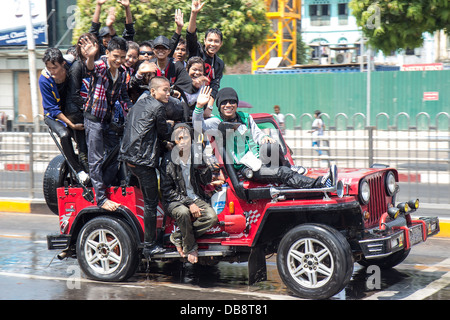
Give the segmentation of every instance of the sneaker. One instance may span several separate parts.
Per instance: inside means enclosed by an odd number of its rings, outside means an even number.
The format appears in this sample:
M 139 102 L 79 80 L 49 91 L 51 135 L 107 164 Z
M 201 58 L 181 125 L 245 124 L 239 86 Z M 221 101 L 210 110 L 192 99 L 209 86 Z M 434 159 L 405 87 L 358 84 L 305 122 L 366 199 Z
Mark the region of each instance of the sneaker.
M 329 171 L 326 175 L 325 174 L 322 178 L 321 182 L 325 187 L 330 188 L 336 184 L 338 176 L 337 169 L 336 165 L 331 165 Z
M 77 173 L 77 177 L 80 183 L 84 184 L 82 185 L 87 185 L 90 179 L 89 175 L 84 171 L 81 171 Z
M 151 257 L 156 254 L 166 253 L 166 249 L 154 243 L 146 243 L 144 244 L 143 253 L 145 257 Z
M 302 175 L 305 175 L 307 173 L 307 169 L 306 168 L 302 166 L 293 165 L 289 168 L 291 168 L 291 170 L 296 172 Z

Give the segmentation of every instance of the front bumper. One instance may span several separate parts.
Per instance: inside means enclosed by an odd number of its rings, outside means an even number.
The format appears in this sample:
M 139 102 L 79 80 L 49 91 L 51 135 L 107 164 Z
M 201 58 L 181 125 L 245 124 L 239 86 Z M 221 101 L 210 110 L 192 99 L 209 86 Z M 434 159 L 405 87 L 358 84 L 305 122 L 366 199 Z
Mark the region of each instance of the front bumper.
M 401 250 L 406 250 L 412 247 L 414 245 L 426 241 L 429 236 L 436 235 L 440 230 L 438 217 L 425 217 L 418 220 L 412 220 L 411 226 L 394 226 L 390 228 L 387 231 L 378 233 L 376 230 L 365 235 L 364 239 L 359 240 L 359 244 L 365 258 L 367 259 L 382 258 Z

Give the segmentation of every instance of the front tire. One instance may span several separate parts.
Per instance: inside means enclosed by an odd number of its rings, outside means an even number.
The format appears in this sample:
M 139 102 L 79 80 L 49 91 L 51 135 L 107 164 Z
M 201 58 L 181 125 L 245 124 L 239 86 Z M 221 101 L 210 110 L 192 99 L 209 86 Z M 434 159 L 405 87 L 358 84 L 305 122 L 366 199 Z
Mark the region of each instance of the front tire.
M 117 282 L 124 281 L 133 275 L 136 271 L 138 264 L 138 252 L 137 243 L 130 227 L 124 221 L 110 217 L 98 217 L 89 221 L 82 229 L 77 240 L 77 256 L 80 267 L 87 277 L 95 280 Z
M 353 270 L 353 259 L 351 249 L 346 239 L 341 233 L 334 229 L 324 225 L 314 224 L 304 224 L 296 227 L 288 232 L 281 241 L 278 249 L 277 260 L 278 269 L 280 276 L 285 284 L 293 293 L 302 298 L 313 299 L 326 299 L 340 292 L 349 283 Z

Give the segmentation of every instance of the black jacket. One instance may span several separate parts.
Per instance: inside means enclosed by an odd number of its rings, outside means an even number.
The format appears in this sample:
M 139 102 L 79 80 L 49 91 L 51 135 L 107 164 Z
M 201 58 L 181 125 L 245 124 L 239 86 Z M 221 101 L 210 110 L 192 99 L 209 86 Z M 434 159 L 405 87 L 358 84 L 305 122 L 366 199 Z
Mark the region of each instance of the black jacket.
M 99 31 L 100 31 L 101 24 L 99 23 L 92 22 L 90 27 L 89 32 L 90 33 L 96 36 L 99 44 L 100 57 L 101 56 L 106 54 L 106 47 L 104 47 Z M 134 23 L 126 24 L 125 22 L 125 28 L 122 35 L 123 38 L 128 41 L 134 41 L 135 30 L 134 27 Z M 113 35 L 111 36 L 113 37 L 117 37 L 117 34 Z
M 182 169 L 180 165 L 175 163 L 172 158 L 172 152 L 168 151 L 165 155 L 161 163 L 160 172 L 161 177 L 160 182 L 160 187 L 162 195 L 163 205 L 170 212 L 170 205 L 175 205 L 175 202 L 181 203 L 186 206 L 188 206 L 195 202 L 187 196 L 186 187 L 182 173 Z M 211 170 L 204 164 L 197 165 L 192 161 L 194 164 L 191 165 L 191 184 L 193 187 L 195 194 L 204 200 L 207 198 L 200 185 L 206 185 L 211 182 L 212 178 Z M 201 153 L 195 153 L 192 149 L 191 154 L 196 154 L 201 156 Z
M 84 78 L 88 78 L 87 72 L 87 68 L 84 62 L 78 59 L 76 59 L 70 68 L 69 75 L 69 87 L 67 99 L 66 116 L 71 117 L 72 122 L 74 120 L 78 123 L 82 123 L 83 119 L 84 103 L 87 101 L 81 95 L 82 82 Z
M 160 148 L 160 142 L 166 140 L 170 140 L 171 126 L 167 124 L 164 105 L 149 95 L 139 100 L 130 110 L 127 115 L 124 132 L 121 145 L 119 159 L 131 164 L 157 168 L 159 162 Z
M 157 69 L 156 76 L 162 76 L 168 79 L 170 83 L 171 87 L 173 87 L 184 92 L 189 93 L 193 93 L 196 89 L 193 87 L 192 80 L 182 62 L 176 61 L 172 58 L 168 58 L 169 60 L 165 70 L 161 70 Z M 152 62 L 157 63 L 157 59 L 155 57 L 149 61 Z
M 211 96 L 215 99 L 220 87 L 220 82 L 223 75 L 224 65 L 225 67 L 224 61 L 216 55 L 212 58 L 208 55 L 206 53 L 203 46 L 198 42 L 197 35 L 197 30 L 192 33 L 186 31 L 186 42 L 187 52 L 189 52 L 189 58 L 196 56 L 201 57 L 205 62 L 205 73 L 210 80 L 210 84 L 208 85 L 212 88 Z

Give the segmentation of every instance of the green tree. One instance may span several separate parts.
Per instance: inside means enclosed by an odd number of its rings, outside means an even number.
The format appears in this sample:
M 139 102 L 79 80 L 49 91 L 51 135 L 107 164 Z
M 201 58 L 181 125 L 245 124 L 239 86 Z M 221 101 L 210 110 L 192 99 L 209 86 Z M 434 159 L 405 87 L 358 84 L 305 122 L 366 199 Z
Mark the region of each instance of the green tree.
M 266 16 L 266 9 L 263 0 L 208 0 L 197 18 L 199 40 L 203 41 L 204 33 L 208 28 L 218 28 L 222 31 L 224 38 L 224 43 L 219 53 L 220 57 L 228 64 L 250 59 L 249 53 L 253 47 L 264 41 L 266 35 L 270 28 L 269 22 Z M 181 9 L 184 14 L 185 25 L 182 32 L 184 37 L 190 14 L 191 0 L 143 0 L 139 1 L 133 0 L 130 6 L 135 24 L 136 33 L 135 42 L 154 39 L 157 35 L 164 35 L 170 38 L 175 30 L 174 14 L 176 9 Z M 80 35 L 89 30 L 96 3 L 96 0 L 78 0 L 77 4 L 80 9 L 80 13 L 73 35 L 73 43 L 75 43 Z M 125 12 L 121 4 L 111 0 L 104 4 L 100 20 L 103 26 L 107 15 L 106 11 L 111 7 L 116 7 L 116 19 L 114 26 L 120 36 L 124 28 Z
M 450 25 L 450 1 L 446 0 L 381 0 L 377 1 L 369 0 L 351 0 L 349 5 L 352 10 L 352 14 L 356 17 L 358 24 L 369 39 L 369 44 L 373 47 L 381 50 L 387 54 L 393 51 L 403 49 L 420 47 L 423 43 L 423 38 L 422 33 L 427 32 L 432 33 L 438 30 L 449 29 Z
M 296 63 L 301 65 L 310 63 L 311 58 L 310 60 L 311 52 L 311 47 L 309 47 L 303 40 L 302 35 L 299 31 L 297 34 L 297 59 Z

